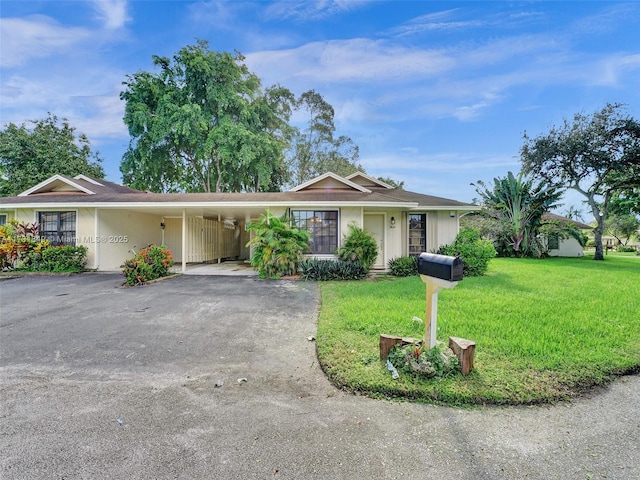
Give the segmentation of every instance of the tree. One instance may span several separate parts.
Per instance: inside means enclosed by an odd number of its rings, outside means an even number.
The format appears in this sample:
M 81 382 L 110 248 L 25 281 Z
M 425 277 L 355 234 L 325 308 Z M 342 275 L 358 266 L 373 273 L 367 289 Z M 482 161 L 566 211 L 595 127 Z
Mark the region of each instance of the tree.
M 498 219 L 500 227 L 496 235 L 497 250 L 502 255 L 529 256 L 539 256 L 541 250 L 537 239 L 542 222 L 542 216 L 551 209 L 557 207 L 563 192 L 556 186 L 540 182 L 536 185 L 521 173 L 516 177 L 512 172 L 508 172 L 507 176 L 503 178 L 494 178 L 494 183 L 492 187 L 488 187 L 484 182 L 478 181 L 476 191 L 482 198 L 483 204 L 482 215 Z
M 403 181 L 397 181 L 389 177 L 377 177 L 378 179 L 379 180 L 383 182 L 396 189 L 403 190 L 405 182 Z
M 196 45 L 184 47 L 172 58 L 153 56 L 153 64 L 161 69 L 158 73 L 140 72 L 127 76 L 120 98 L 126 102 L 124 121 L 132 138 L 120 166 L 125 183 L 137 188 L 158 191 L 216 192 L 227 191 L 257 191 L 278 190 L 286 177 L 283 151 L 288 143 L 290 132 L 288 124 L 294 97 L 287 89 L 276 85 L 262 91 L 259 78 L 249 71 L 240 53 L 214 52 L 209 50 L 208 42 L 199 40 Z
M 524 134 L 524 144 L 521 150 L 523 172 L 531 174 L 544 181 L 576 190 L 585 196 L 597 223 L 594 232 L 596 251 L 594 259 L 604 261 L 602 237 L 612 197 L 618 193 L 632 191 L 640 187 L 640 122 L 622 112 L 622 106 L 618 104 L 608 104 L 601 110 L 591 115 L 575 114 L 572 122 L 565 120 L 561 127 L 552 127 L 548 134 L 532 138 Z
M 13 196 L 56 174 L 71 176 L 83 174 L 96 178 L 104 178 L 104 172 L 98 152 L 92 151 L 88 138 L 82 133 L 76 134 L 75 128 L 70 125 L 66 118 L 59 122 L 58 117 L 49 113 L 47 118 L 28 121 L 34 126 L 30 128 L 23 122 L 20 126 L 10 122 L 0 133 L 0 196 Z
M 292 183 L 298 185 L 328 171 L 344 177 L 357 171 L 365 171 L 357 161 L 359 156 L 359 149 L 349 137 L 343 135 L 335 139 L 334 109 L 321 95 L 313 90 L 302 93 L 296 102 L 297 109 L 305 112 L 308 117 L 305 130 L 296 129 L 288 153 L 288 163 Z
M 637 234 L 640 227 L 640 222 L 636 216 L 631 214 L 610 214 L 605 223 L 605 231 L 616 238 L 616 239 L 620 245 L 627 245 L 630 239 Z

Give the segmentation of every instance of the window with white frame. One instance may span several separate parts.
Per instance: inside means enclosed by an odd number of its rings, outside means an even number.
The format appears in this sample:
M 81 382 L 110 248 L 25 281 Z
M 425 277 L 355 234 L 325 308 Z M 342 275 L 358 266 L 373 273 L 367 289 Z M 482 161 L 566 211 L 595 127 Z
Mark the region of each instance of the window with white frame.
M 41 238 L 49 240 L 50 244 L 55 246 L 62 245 L 75 245 L 76 235 L 76 211 L 61 212 L 38 212 L 39 234 Z
M 304 210 L 291 210 L 291 216 L 295 227 L 309 231 L 311 235 L 310 248 L 306 253 L 317 254 L 334 254 L 338 247 L 338 211 Z
M 7 215 L 5 214 L 0 214 L 0 226 L 5 225 L 7 222 Z

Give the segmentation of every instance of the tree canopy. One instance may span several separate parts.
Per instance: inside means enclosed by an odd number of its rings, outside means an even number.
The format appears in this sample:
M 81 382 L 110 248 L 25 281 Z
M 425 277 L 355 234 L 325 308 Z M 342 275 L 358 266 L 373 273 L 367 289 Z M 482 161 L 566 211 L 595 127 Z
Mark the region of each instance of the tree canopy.
M 288 153 L 288 164 L 291 182 L 295 185 L 303 183 L 319 175 L 330 171 L 338 175 L 346 176 L 357 171 L 364 171 L 363 167 L 358 163 L 359 151 L 358 146 L 347 136 L 342 135 L 335 137 L 334 109 L 320 94 L 313 90 L 309 90 L 301 95 L 296 101 L 296 108 L 306 114 L 306 126 L 301 129 L 295 129 Z
M 640 187 L 640 122 L 625 113 L 620 104 L 607 104 L 603 109 L 591 115 L 575 114 L 572 122 L 565 120 L 561 126 L 551 128 L 547 134 L 532 138 L 525 133 L 521 155 L 523 171 L 547 182 L 576 190 L 585 196 L 597 223 L 594 233 L 596 246 L 595 260 L 604 260 L 602 236 L 612 197 L 622 192 L 632 192 Z
M 242 55 L 210 51 L 207 41 L 198 41 L 196 45 L 184 47 L 172 58 L 153 56 L 154 65 L 161 69 L 157 74 L 143 71 L 127 76 L 120 98 L 126 102 L 124 121 L 132 138 L 121 165 L 124 182 L 136 188 L 158 191 L 216 192 L 229 191 L 277 191 L 286 178 L 283 150 L 287 146 L 290 130 L 288 123 L 294 98 L 290 91 L 277 85 L 262 91 L 260 79 L 249 71 Z
M 78 134 L 65 118 L 60 122 L 56 116 L 49 113 L 47 118 L 36 120 L 31 120 L 32 128 L 23 123 L 19 125 L 10 122 L 0 133 L 0 196 L 14 196 L 55 174 L 71 176 L 83 174 L 96 178 L 104 178 L 104 172 L 98 152 L 94 152 L 87 137 L 83 133 Z

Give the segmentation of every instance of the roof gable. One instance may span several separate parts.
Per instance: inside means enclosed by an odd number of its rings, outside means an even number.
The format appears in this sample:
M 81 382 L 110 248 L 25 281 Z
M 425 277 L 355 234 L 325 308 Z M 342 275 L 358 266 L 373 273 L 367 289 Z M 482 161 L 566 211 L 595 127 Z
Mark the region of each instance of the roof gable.
M 326 173 L 308 181 L 295 187 L 290 190 L 292 192 L 317 189 L 343 189 L 354 190 L 366 193 L 371 193 L 371 190 L 367 189 L 367 188 L 331 172 Z
M 362 172 L 358 171 L 344 178 L 365 187 L 381 187 L 389 189 L 395 188 L 388 184 L 366 174 Z
M 18 196 L 27 196 L 35 194 L 67 192 L 79 193 L 93 195 L 95 192 L 82 185 L 80 179 L 74 179 L 61 175 L 56 174 L 31 188 L 19 194 Z

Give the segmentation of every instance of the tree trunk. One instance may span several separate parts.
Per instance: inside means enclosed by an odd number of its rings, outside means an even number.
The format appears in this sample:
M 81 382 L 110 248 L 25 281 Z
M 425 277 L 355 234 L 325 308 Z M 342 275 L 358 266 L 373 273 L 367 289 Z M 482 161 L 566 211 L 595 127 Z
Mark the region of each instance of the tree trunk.
M 601 211 L 598 207 L 593 196 L 589 196 L 588 200 L 597 223 L 597 225 L 594 231 L 595 251 L 594 260 L 604 260 L 604 252 L 602 240 L 602 236 L 604 229 L 604 222 L 605 220 L 604 211 Z

